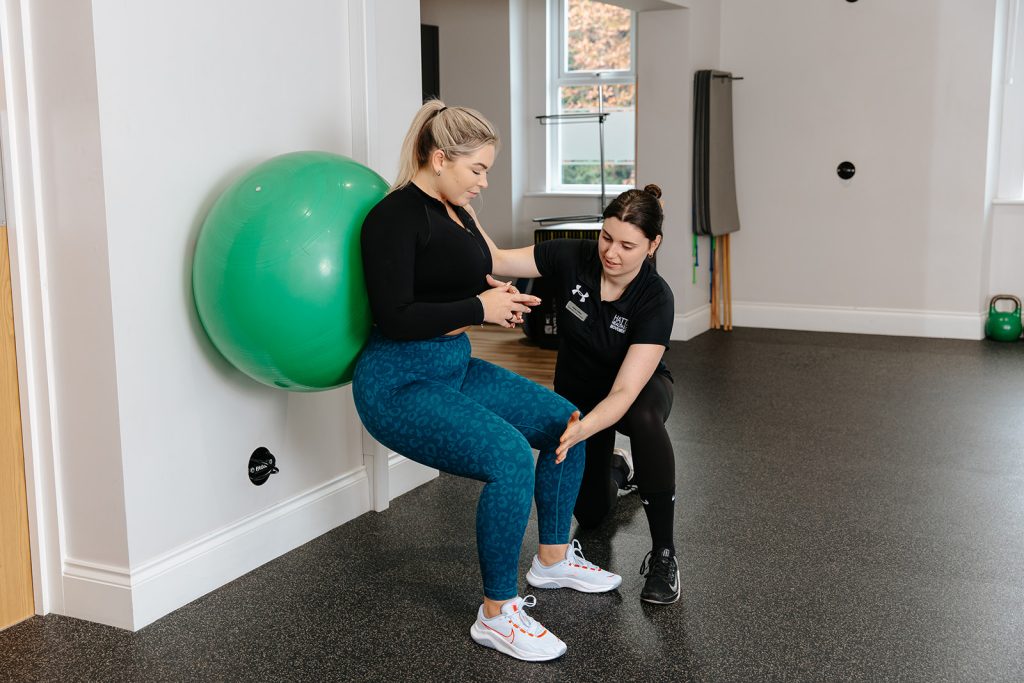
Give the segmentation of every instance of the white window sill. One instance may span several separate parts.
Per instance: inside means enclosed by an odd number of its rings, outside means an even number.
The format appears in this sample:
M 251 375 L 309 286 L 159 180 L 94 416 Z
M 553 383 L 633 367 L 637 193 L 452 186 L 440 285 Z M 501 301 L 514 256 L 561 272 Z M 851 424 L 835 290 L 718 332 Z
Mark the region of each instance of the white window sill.
M 996 198 L 992 200 L 992 205 L 1024 205 L 1024 198 Z
M 524 193 L 524 197 L 570 198 L 601 198 L 601 191 L 529 191 Z M 629 188 L 623 187 L 608 187 L 605 193 L 605 197 L 610 200 L 622 192 Z

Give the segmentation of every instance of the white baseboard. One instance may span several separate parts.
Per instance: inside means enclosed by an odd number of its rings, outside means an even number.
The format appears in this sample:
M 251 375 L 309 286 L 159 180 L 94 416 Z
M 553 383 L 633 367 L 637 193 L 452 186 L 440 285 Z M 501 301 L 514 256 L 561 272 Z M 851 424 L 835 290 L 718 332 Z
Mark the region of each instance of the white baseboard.
M 62 614 L 72 617 L 133 631 L 133 618 L 131 576 L 126 568 L 100 565 L 80 560 L 66 559 L 63 564 L 63 603 Z
M 821 306 L 800 306 L 736 302 L 732 309 L 734 326 L 829 332 L 976 340 L 984 338 L 985 316 L 978 313 L 969 313 L 869 308 L 852 308 Z
M 809 331 L 977 340 L 984 339 L 985 314 L 970 313 L 870 308 L 859 308 L 734 302 L 732 308 L 732 321 L 734 326 Z M 672 339 L 688 340 L 708 329 L 709 306 L 705 305 L 684 315 L 676 315 Z
M 413 489 L 440 476 L 438 470 L 419 464 L 391 451 L 389 457 L 389 473 L 388 482 L 390 499 L 392 500 Z
M 135 568 L 128 572 L 120 568 L 106 567 L 69 559 L 64 562 L 65 615 L 131 630 L 138 630 L 178 608 L 358 516 L 371 509 L 368 479 L 364 466 L 192 542 Z
M 708 303 L 692 311 L 682 314 L 676 314 L 674 319 L 673 328 L 670 337 L 671 340 L 687 341 L 695 337 L 709 329 L 709 323 L 710 307 Z

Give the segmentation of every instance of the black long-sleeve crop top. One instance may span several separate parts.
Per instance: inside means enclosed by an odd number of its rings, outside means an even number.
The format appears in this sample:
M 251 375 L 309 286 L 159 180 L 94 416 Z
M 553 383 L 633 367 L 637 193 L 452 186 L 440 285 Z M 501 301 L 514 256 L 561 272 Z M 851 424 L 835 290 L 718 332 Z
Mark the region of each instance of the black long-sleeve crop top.
M 486 275 L 491 272 L 492 262 L 488 247 L 474 221 L 462 207 L 452 207 L 465 227 L 452 220 L 442 202 L 432 197 L 411 182 L 404 187 L 390 193 L 369 212 L 362 226 L 361 246 L 365 278 L 373 320 L 382 334 L 397 341 L 433 338 L 460 327 L 483 323 L 483 303 L 476 296 L 487 288 Z

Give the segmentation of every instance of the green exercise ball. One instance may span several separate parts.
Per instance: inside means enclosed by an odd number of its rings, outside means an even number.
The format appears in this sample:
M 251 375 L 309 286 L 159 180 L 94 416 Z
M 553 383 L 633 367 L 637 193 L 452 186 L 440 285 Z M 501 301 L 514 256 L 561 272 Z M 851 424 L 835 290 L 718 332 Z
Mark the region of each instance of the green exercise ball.
M 275 157 L 253 168 L 224 191 L 210 210 L 200 232 L 195 251 L 192 278 L 194 299 L 202 326 L 218 351 L 235 367 L 261 383 L 294 391 L 315 391 L 328 389 L 350 382 L 356 361 L 367 339 L 372 323 L 364 282 L 360 248 L 360 230 L 366 214 L 387 193 L 388 183 L 368 168 L 348 158 L 324 152 L 296 152 Z

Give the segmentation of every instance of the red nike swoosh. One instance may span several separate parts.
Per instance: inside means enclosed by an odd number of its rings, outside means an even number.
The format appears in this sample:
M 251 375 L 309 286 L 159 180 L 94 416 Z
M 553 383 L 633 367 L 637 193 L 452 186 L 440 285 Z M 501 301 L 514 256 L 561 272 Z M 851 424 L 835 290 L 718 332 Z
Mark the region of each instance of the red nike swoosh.
M 490 626 L 486 624 L 482 624 L 487 628 L 493 631 L 509 642 L 510 644 L 514 642 L 515 636 L 515 629 L 512 629 L 508 635 L 504 634 Z

